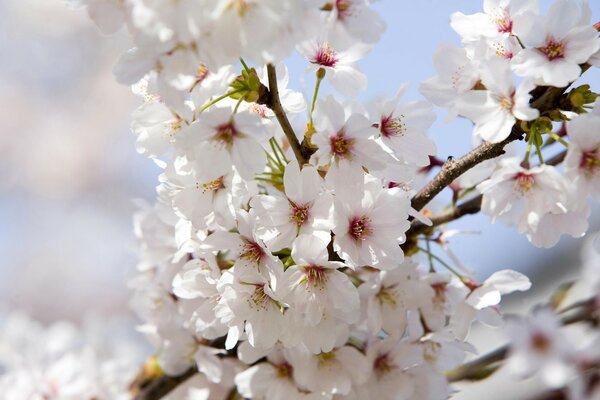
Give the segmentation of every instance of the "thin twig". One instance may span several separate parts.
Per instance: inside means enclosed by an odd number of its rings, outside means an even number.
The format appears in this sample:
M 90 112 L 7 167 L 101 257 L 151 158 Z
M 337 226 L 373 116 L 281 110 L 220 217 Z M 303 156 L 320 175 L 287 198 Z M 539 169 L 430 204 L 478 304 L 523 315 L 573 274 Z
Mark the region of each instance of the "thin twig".
M 426 225 L 419 221 L 414 220 L 410 228 L 405 235 L 408 237 L 414 237 L 428 231 L 437 226 L 439 226 L 458 219 L 466 215 L 476 214 L 480 211 L 482 202 L 482 195 L 478 195 L 460 204 L 444 210 L 430 218 L 432 225 Z M 565 150 L 550 158 L 546 162 L 546 164 L 554 166 L 558 165 L 564 161 L 567 152 Z
M 191 367 L 187 371 L 180 375 L 176 376 L 170 376 L 164 375 L 158 379 L 151 381 L 145 386 L 135 390 L 139 390 L 135 395 L 134 400 L 156 400 L 161 399 L 181 384 L 186 381 L 198 372 L 195 367 Z
M 282 106 L 279 96 L 277 81 L 276 70 L 272 64 L 268 64 L 267 67 L 269 86 L 270 98 L 270 107 L 275 114 L 278 121 L 291 147 L 300 166 L 304 165 L 308 160 L 302 152 L 301 146 Z

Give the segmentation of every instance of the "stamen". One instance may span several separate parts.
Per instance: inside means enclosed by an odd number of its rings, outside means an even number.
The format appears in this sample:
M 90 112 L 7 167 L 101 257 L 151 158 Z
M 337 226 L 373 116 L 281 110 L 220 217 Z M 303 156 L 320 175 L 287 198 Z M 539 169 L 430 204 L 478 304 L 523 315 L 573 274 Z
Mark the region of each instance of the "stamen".
M 538 49 L 551 61 L 557 59 L 564 58 L 564 45 L 560 42 L 556 41 L 553 39 L 549 39 L 546 43 L 545 47 Z
M 366 239 L 372 234 L 372 230 L 370 226 L 370 221 L 367 217 L 363 217 L 357 218 L 356 217 L 350 221 L 348 233 L 356 241 L 361 241 Z
M 311 63 L 316 64 L 327 67 L 333 67 L 338 63 L 337 53 L 327 44 L 319 47 L 316 54 L 311 61 Z
M 380 126 L 380 133 L 386 137 L 403 136 L 406 131 L 406 125 L 404 121 L 405 116 L 406 115 L 402 114 L 397 117 L 393 117 L 393 115 L 390 115 L 382 119 Z

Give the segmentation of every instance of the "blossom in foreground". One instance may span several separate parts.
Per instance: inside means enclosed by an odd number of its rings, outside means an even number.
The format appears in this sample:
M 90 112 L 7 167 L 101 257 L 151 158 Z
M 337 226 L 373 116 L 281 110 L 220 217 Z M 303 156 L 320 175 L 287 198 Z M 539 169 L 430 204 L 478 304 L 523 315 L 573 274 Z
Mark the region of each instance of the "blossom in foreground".
M 539 229 L 540 222 L 547 214 L 565 214 L 576 206 L 570 194 L 571 190 L 569 182 L 552 166 L 546 165 L 525 169 L 519 165 L 519 160 L 515 158 L 501 160 L 498 168 L 489 179 L 477 185 L 477 189 L 483 194 L 482 207 L 482 212 L 491 217 L 493 222 L 497 219 L 516 225 L 520 233 L 535 234 Z M 560 224 L 551 226 L 556 231 L 561 233 Z
M 312 353 L 327 352 L 332 350 L 337 340 L 338 329 L 335 324 L 350 324 L 358 321 L 360 310 L 360 302 L 358 292 L 347 275 L 340 271 L 344 264 L 328 260 L 327 243 L 322 241 L 319 237 L 303 235 L 296 240 L 292 249 L 292 258 L 297 263 L 286 270 L 284 280 L 288 293 L 283 300 L 289 307 L 291 335 L 290 342 L 301 341 Z
M 429 165 L 429 156 L 434 155 L 436 150 L 435 145 L 427 135 L 428 130 L 435 120 L 435 114 L 428 103 L 420 101 L 415 101 L 407 103 L 400 103 L 400 99 L 406 91 L 407 85 L 402 85 L 394 98 L 382 102 L 376 109 L 376 116 L 381 140 L 392 150 L 394 155 L 401 161 L 413 164 L 420 167 Z
M 327 242 L 330 238 L 330 231 L 333 227 L 331 216 L 333 204 L 331 195 L 322 192 L 323 182 L 316 169 L 311 166 L 305 166 L 301 171 L 297 161 L 293 160 L 286 167 L 284 175 L 284 195 L 258 195 L 253 197 L 250 204 L 260 225 L 267 229 L 265 241 L 268 247 L 275 251 L 286 247 L 291 248 L 295 238 L 302 234 L 321 236 Z
M 483 37 L 490 38 L 495 38 L 501 36 L 507 36 L 513 34 L 513 30 L 514 20 L 525 13 L 537 13 L 539 8 L 537 0 L 484 0 L 483 5 L 483 13 L 477 13 L 470 15 L 466 15 L 460 12 L 452 13 L 451 20 L 451 26 L 461 37 L 463 43 L 475 42 L 479 40 Z
M 539 111 L 530 107 L 530 96 L 529 92 L 535 88 L 535 84 L 531 81 L 525 81 L 516 89 L 514 84 L 509 62 L 499 59 L 491 59 L 481 71 L 481 81 L 487 90 L 472 90 L 462 95 L 459 100 L 459 113 L 467 117 L 476 124 L 473 132 L 475 136 L 484 140 L 496 143 L 505 139 L 510 135 L 512 128 L 517 120 L 529 121 L 539 117 Z
M 340 47 L 327 41 L 318 41 L 313 40 L 299 45 L 299 50 L 310 63 L 311 65 L 310 69 L 316 72 L 322 68 L 325 72 L 325 76 L 337 91 L 347 96 L 356 96 L 360 91 L 367 89 L 367 77 L 356 67 L 356 62 L 365 56 L 369 48 L 363 44 L 356 43 L 346 48 L 346 46 Z
M 365 176 L 360 196 L 343 196 L 340 189 L 337 193 L 334 210 L 334 249 L 346 262 L 352 268 L 370 266 L 380 269 L 394 269 L 403 261 L 403 253 L 399 245 L 405 241 L 405 232 L 409 229 L 408 214 L 410 202 L 405 192 L 398 188 L 384 189 L 378 180 L 369 176 Z M 347 179 L 340 178 L 336 186 L 347 185 Z
M 526 48 L 514 57 L 512 61 L 513 70 L 520 76 L 535 79 L 537 84 L 564 87 L 577 79 L 581 73 L 580 65 L 588 61 L 592 55 L 600 49 L 600 39 L 597 32 L 589 23 L 584 9 L 574 0 L 556 0 L 545 17 L 528 13 L 521 16 L 516 23 L 515 30 Z

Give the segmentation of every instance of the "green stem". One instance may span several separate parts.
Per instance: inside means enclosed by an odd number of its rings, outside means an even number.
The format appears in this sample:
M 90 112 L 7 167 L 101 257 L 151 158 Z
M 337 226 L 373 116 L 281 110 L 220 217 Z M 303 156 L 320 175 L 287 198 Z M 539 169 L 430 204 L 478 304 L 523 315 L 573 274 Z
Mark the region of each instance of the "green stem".
M 310 117 L 310 126 L 312 129 L 313 125 L 313 114 L 316 103 L 321 82 L 323 79 L 325 75 L 325 70 L 321 68 L 317 71 L 316 78 L 316 82 L 314 91 L 311 104 L 310 114 L 309 119 Z M 322 71 L 324 72 L 319 72 Z
M 280 168 L 284 168 L 284 165 L 282 161 L 279 156 L 278 152 L 273 142 L 276 140 L 274 138 L 270 138 L 269 141 L 270 146 L 273 151 L 273 153 L 275 156 L 280 167 Z
M 533 142 L 533 135 L 531 135 L 528 141 L 528 143 L 526 151 L 524 158 L 524 163 L 527 165 L 529 165 L 530 156 L 532 148 Z
M 534 139 L 535 147 L 536 147 L 536 151 L 538 155 L 538 158 L 541 166 L 542 165 L 544 164 L 544 159 L 543 159 L 541 147 L 537 140 Z
M 242 65 L 246 72 L 250 73 L 250 69 L 243 59 L 243 58 L 239 57 L 241 58 L 239 59 Z
M 234 114 L 237 113 L 238 110 L 241 103 L 244 99 L 243 97 L 241 98 L 240 98 L 236 104 L 236 105 L 233 112 Z
M 569 146 L 568 142 L 567 142 L 562 138 L 555 133 L 551 131 L 549 131 L 548 134 L 556 141 L 568 148 Z
M 438 262 L 461 280 L 461 282 L 465 280 L 465 277 L 457 271 L 447 263 L 439 257 L 434 254 L 430 251 L 421 247 L 417 247 L 418 250 L 429 254 L 429 256 Z
M 522 41 L 521 40 L 517 35 L 514 35 L 518 42 L 521 48 L 524 49 L 526 48 Z
M 430 241 L 428 239 L 426 242 L 426 249 L 428 256 L 430 267 L 429 271 L 430 273 L 434 273 L 435 271 L 431 249 Z
M 231 96 L 231 95 L 239 93 L 245 90 L 246 89 L 237 89 L 226 93 L 225 94 L 214 99 L 204 105 L 199 109 L 199 113 L 201 113 L 213 105 L 226 98 Z

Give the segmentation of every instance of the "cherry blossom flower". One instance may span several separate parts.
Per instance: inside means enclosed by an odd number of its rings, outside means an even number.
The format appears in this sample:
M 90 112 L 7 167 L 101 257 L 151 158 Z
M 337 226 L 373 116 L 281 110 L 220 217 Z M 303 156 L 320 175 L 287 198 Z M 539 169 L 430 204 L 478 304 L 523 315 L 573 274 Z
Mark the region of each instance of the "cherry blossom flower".
M 508 137 L 514 124 L 518 120 L 531 121 L 539 116 L 538 110 L 531 108 L 529 102 L 531 97 L 529 93 L 535 86 L 532 81 L 524 81 L 519 88 L 515 88 L 509 63 L 503 60 L 493 59 L 488 61 L 485 68 L 481 71 L 481 81 L 488 90 L 473 90 L 463 94 L 460 98 L 458 108 L 460 113 L 475 122 L 474 135 L 484 140 L 496 143 L 501 141 Z
M 496 307 L 500 302 L 501 296 L 516 291 L 526 291 L 531 287 L 531 283 L 527 277 L 520 273 L 512 270 L 501 270 L 494 273 L 480 285 L 479 285 L 466 296 L 465 300 L 458 305 L 450 323 L 456 336 L 461 339 L 465 339 L 469 331 L 469 327 L 473 320 L 478 320 L 489 326 L 495 327 L 501 325 L 502 321 L 500 314 Z
M 483 5 L 484 13 L 479 13 L 468 15 L 458 12 L 451 15 L 451 26 L 461 37 L 462 41 L 466 43 L 478 41 L 483 37 L 494 38 L 502 35 L 505 36 L 513 34 L 513 29 L 514 19 L 525 13 L 537 13 L 539 8 L 537 0 L 484 0 Z
M 366 43 L 374 43 L 378 41 L 381 35 L 385 30 L 386 26 L 385 21 L 374 11 L 370 7 L 369 1 L 365 0 L 333 0 L 322 7 L 326 10 L 330 10 L 330 14 L 327 18 L 328 23 L 333 25 L 333 35 L 340 40 L 357 40 Z
M 321 167 L 331 165 L 328 176 L 333 177 L 338 170 L 348 167 L 360 172 L 358 175 L 362 175 L 363 166 L 369 170 L 380 170 L 386 167 L 385 160 L 392 160 L 379 145 L 370 138 L 377 134 L 370 121 L 363 115 L 354 112 L 344 107 L 330 96 L 318 103 L 314 115 L 314 124 L 316 131 L 311 140 L 319 148 L 312 156 L 310 160 L 311 164 Z
M 377 108 L 377 122 L 382 142 L 392 149 L 395 156 L 400 160 L 421 167 L 429 165 L 429 156 L 435 154 L 436 149 L 434 144 L 427 136 L 427 131 L 436 119 L 429 103 L 415 101 L 407 103 L 399 103 L 400 99 L 406 91 L 407 85 L 402 85 L 394 98 L 383 102 Z
M 425 81 L 421 82 L 420 89 L 421 94 L 430 102 L 438 106 L 451 109 L 451 116 L 454 116 L 454 104 L 457 97 L 462 94 L 474 88 L 480 77 L 477 69 L 473 62 L 468 56 L 465 50 L 454 46 L 450 44 L 441 44 L 434 54 L 433 60 L 437 75 Z
M 409 227 L 408 216 L 410 201 L 403 191 L 398 188 L 389 189 L 381 187 L 379 180 L 365 175 L 364 185 L 361 190 L 363 196 L 345 197 L 336 196 L 334 211 L 334 249 L 346 262 L 351 268 L 369 266 L 380 269 L 393 269 L 402 263 L 404 255 L 399 245 L 404 242 L 405 238 L 404 234 Z M 337 185 L 346 185 L 347 179 L 341 179 Z
M 582 16 L 583 12 L 575 0 L 556 0 L 546 16 L 539 16 L 528 13 L 522 15 L 515 23 L 515 31 L 527 48 L 513 58 L 513 69 L 518 75 L 535 79 L 537 84 L 561 87 L 566 86 L 578 78 L 581 73 L 580 64 L 587 62 L 590 57 L 600 49 L 600 40 L 595 29 L 587 23 Z
M 302 386 L 314 392 L 335 395 L 346 395 L 350 393 L 354 385 L 359 385 L 369 378 L 370 367 L 364 355 L 358 350 L 351 346 L 344 346 L 317 354 L 313 354 L 301 348 L 295 349 L 289 352 L 290 360 L 294 367 L 293 374 L 296 381 Z
M 324 241 L 328 241 L 333 224 L 331 220 L 333 201 L 329 194 L 321 193 L 323 184 L 317 170 L 311 166 L 305 166 L 301 171 L 295 159 L 286 166 L 284 177 L 285 196 L 258 195 L 253 197 L 250 204 L 255 213 L 259 224 L 264 226 L 271 231 L 267 233 L 271 238 L 265 240 L 268 247 L 274 250 L 279 250 L 285 247 L 291 247 L 293 241 L 299 234 L 320 235 Z
M 317 71 L 321 69 L 325 70 L 325 76 L 336 90 L 342 94 L 353 97 L 367 88 L 367 79 L 365 75 L 359 71 L 356 65 L 357 61 L 364 57 L 369 49 L 366 45 L 359 43 L 355 43 L 347 48 L 343 47 L 341 48 L 327 41 L 311 40 L 300 45 L 298 49 L 303 56 L 310 62 L 312 70 Z
M 291 327 L 289 342 L 301 341 L 312 353 L 327 352 L 332 350 L 337 340 L 338 333 L 335 324 L 341 322 L 347 324 L 358 322 L 360 310 L 360 302 L 358 292 L 347 275 L 338 270 L 344 266 L 342 263 L 328 260 L 327 243 L 322 241 L 318 236 L 301 235 L 294 243 L 291 256 L 297 264 L 288 268 L 282 281 L 287 287 L 288 292 L 283 301 L 290 306 L 289 310 Z
M 271 348 L 280 338 L 284 325 L 284 317 L 280 305 L 277 300 L 278 296 L 274 293 L 276 282 L 275 278 L 267 279 L 256 271 L 249 269 L 236 267 L 224 273 L 218 285 L 218 289 L 221 296 L 219 302 L 215 308 L 215 314 L 229 329 L 226 344 L 226 349 L 231 349 L 237 343 L 243 332 L 247 335 L 249 343 L 254 347 L 266 349 Z
M 543 216 L 550 213 L 563 214 L 569 210 L 569 184 L 561 174 L 553 167 L 547 165 L 526 169 L 519 166 L 519 161 L 515 158 L 501 160 L 499 167 L 489 179 L 479 184 L 476 188 L 483 194 L 482 211 L 491 217 L 493 222 L 498 218 L 509 224 L 515 224 L 520 232 L 535 233 Z
M 213 148 L 205 154 L 211 154 L 212 159 L 220 158 L 226 160 L 235 167 L 238 173 L 245 179 L 252 179 L 256 173 L 262 172 L 266 163 L 265 153 L 260 143 L 264 138 L 264 131 L 257 115 L 246 112 L 241 112 L 232 115 L 231 108 L 216 107 L 204 112 L 199 120 L 189 126 L 182 134 L 183 138 L 180 148 L 185 150 L 185 154 L 188 160 L 194 159 L 190 151 L 203 142 L 208 142 Z

